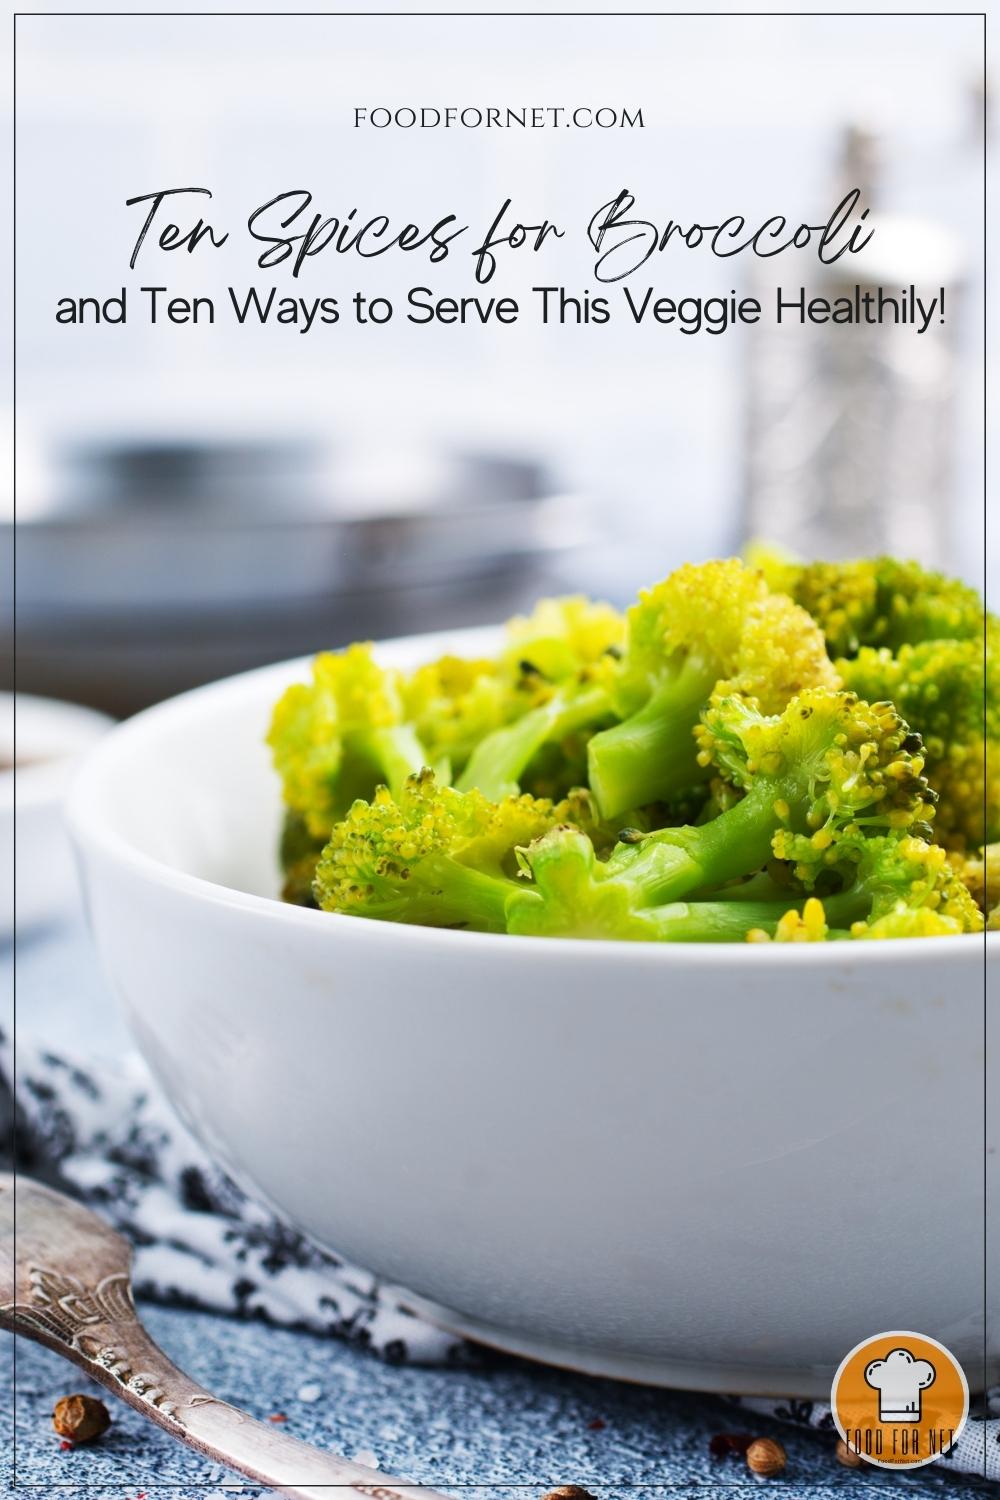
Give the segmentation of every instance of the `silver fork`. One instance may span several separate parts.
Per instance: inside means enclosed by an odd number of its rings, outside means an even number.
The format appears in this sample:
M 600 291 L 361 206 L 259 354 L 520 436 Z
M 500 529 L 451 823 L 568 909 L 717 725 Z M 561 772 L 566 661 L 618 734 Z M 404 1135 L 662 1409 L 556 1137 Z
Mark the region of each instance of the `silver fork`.
M 0 1174 L 0 1326 L 39 1342 L 67 1358 L 117 1396 L 190 1447 L 261 1485 L 300 1500 L 335 1500 L 338 1489 L 350 1500 L 447 1500 L 429 1487 L 409 1484 L 301 1442 L 212 1395 L 177 1368 L 156 1345 L 141 1324 L 133 1302 L 130 1283 L 131 1250 L 127 1241 L 86 1208 L 26 1177 Z

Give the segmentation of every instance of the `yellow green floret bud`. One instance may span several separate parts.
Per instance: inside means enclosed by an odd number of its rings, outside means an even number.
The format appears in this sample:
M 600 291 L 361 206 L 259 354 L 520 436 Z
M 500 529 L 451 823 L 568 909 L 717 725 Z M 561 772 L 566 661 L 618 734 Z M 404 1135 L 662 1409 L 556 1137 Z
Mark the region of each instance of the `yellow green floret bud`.
M 326 910 L 432 926 L 467 927 L 491 931 L 506 930 L 505 903 L 522 878 L 516 851 L 580 809 L 577 804 L 555 804 L 525 795 L 512 796 L 494 804 L 477 791 L 463 792 L 438 784 L 430 771 L 410 778 L 395 797 L 383 786 L 370 801 L 357 801 L 335 827 L 318 863 L 314 888 L 318 904 Z

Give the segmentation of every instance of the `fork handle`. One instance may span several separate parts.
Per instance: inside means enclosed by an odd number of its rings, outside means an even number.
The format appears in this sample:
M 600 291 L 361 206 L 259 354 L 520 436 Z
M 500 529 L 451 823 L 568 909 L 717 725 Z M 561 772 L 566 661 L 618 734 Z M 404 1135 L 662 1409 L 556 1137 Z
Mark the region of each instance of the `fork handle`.
M 16 1305 L 0 1312 L 0 1323 L 43 1344 L 70 1359 L 111 1392 L 195 1450 L 263 1486 L 297 1500 L 338 1500 L 335 1492 L 354 1500 L 449 1500 L 427 1486 L 412 1485 L 307 1444 L 219 1399 L 189 1378 L 168 1359 L 134 1316 L 89 1329 L 69 1343 L 40 1325 L 32 1308 Z

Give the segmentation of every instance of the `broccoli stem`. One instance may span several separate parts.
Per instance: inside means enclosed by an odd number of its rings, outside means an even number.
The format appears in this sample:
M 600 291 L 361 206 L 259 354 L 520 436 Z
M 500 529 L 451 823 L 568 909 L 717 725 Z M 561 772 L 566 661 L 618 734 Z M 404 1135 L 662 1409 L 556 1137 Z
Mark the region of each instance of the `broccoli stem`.
M 398 794 L 409 776 L 419 773 L 428 761 L 427 754 L 414 729 L 408 725 L 399 725 L 386 728 L 369 730 L 360 738 L 364 748 L 381 773 L 394 796 Z
M 614 817 L 628 809 L 669 798 L 706 779 L 708 772 L 698 766 L 693 730 L 700 713 L 716 682 L 713 672 L 689 659 L 682 669 L 661 682 L 643 707 L 624 721 L 595 735 L 588 744 L 588 780 L 603 817 Z
M 761 869 L 771 857 L 771 841 L 781 823 L 774 805 L 780 794 L 778 787 L 767 778 L 759 777 L 745 797 L 730 809 L 704 825 L 662 830 L 647 836 L 640 845 L 619 846 L 608 860 L 608 871 L 640 893 L 636 905 L 661 904 L 686 897 L 703 888 L 712 888 Z
M 420 881 L 427 889 L 428 906 L 433 915 L 429 918 L 410 914 L 414 909 L 413 902 L 409 902 L 407 921 L 428 921 L 430 925 L 468 928 L 486 932 L 506 932 L 506 905 L 511 893 L 522 890 L 524 884 L 500 874 L 493 874 L 473 868 L 447 856 L 432 857 L 420 867 Z
M 501 874 L 493 874 L 470 867 L 443 853 L 421 862 L 418 875 L 413 875 L 403 888 L 392 883 L 381 889 L 376 885 L 369 894 L 364 915 L 379 919 L 440 928 L 464 928 L 487 932 L 504 932 L 506 928 L 506 904 L 512 894 L 523 890 L 519 883 Z
M 781 918 L 792 908 L 801 909 L 802 901 L 786 898 L 782 901 L 757 902 L 713 901 L 689 903 L 674 903 L 636 913 L 637 918 L 649 921 L 650 939 L 665 942 L 744 942 L 750 929 L 760 929 L 773 935 Z
M 854 922 L 865 921 L 870 917 L 873 905 L 880 894 L 879 890 L 862 877 L 846 889 L 833 895 L 824 895 L 823 902 L 827 922 L 830 927 L 849 929 Z
M 457 784 L 459 791 L 478 790 L 491 801 L 498 801 L 519 791 L 521 777 L 532 758 L 545 744 L 587 726 L 607 713 L 609 707 L 607 693 L 603 688 L 592 688 L 571 694 L 557 693 L 546 703 L 530 711 L 514 722 L 487 735 L 474 749 Z
M 794 903 L 798 894 L 777 880 L 766 870 L 762 870 L 737 883 L 716 890 L 693 893 L 693 900 L 698 901 L 711 898 L 715 902 L 744 901 L 757 901 Z

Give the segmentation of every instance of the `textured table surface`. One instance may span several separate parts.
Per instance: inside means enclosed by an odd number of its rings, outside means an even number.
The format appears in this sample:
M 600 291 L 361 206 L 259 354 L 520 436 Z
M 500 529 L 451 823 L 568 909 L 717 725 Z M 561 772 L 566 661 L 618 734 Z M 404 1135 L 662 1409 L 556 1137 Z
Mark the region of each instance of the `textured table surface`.
M 960 1480 L 926 1468 L 909 1475 L 844 1470 L 833 1458 L 833 1436 L 794 1429 L 729 1408 L 722 1400 L 573 1376 L 486 1353 L 468 1368 L 389 1367 L 364 1351 L 330 1339 L 193 1312 L 144 1307 L 150 1330 L 172 1358 L 215 1393 L 261 1417 L 284 1412 L 292 1434 L 446 1491 L 472 1487 L 482 1496 L 534 1492 L 569 1482 L 584 1485 L 600 1497 L 662 1494 L 737 1495 L 758 1489 L 740 1461 L 711 1459 L 708 1442 L 717 1431 L 749 1430 L 777 1435 L 788 1450 L 789 1465 L 777 1491 L 813 1497 L 900 1493 L 912 1496 L 973 1497 L 993 1491 L 978 1480 Z M 130 1497 L 160 1493 L 207 1500 L 232 1493 L 257 1494 L 109 1398 L 115 1421 L 108 1435 L 93 1447 L 62 1451 L 49 1421 L 57 1397 L 89 1386 L 72 1367 L 45 1350 L 0 1335 L 0 1430 L 14 1438 L 0 1449 L 0 1481 L 40 1494 Z M 63 1050 L 112 1051 L 127 1042 L 99 977 L 91 947 L 78 927 L 68 927 L 24 942 L 18 956 L 17 1021 L 19 1029 L 56 1041 Z M 2 992 L 1 1026 L 12 1023 L 12 952 L 0 949 Z M 319 1400 L 305 1402 L 297 1393 L 310 1383 L 321 1387 Z
M 927 1470 L 912 1476 L 844 1470 L 834 1459 L 832 1436 L 788 1430 L 780 1424 L 735 1412 L 720 1400 L 580 1378 L 491 1355 L 471 1370 L 392 1367 L 339 1342 L 200 1314 L 151 1307 L 143 1309 L 151 1331 L 171 1356 L 217 1394 L 264 1417 L 281 1412 L 288 1418 L 284 1431 L 349 1455 L 374 1458 L 388 1471 L 447 1491 L 475 1485 L 477 1495 L 535 1494 L 560 1483 L 580 1483 L 598 1496 L 694 1493 L 734 1497 L 759 1489 L 739 1460 L 713 1460 L 707 1448 L 713 1432 L 746 1428 L 779 1436 L 790 1458 L 779 1492 L 816 1497 L 898 1493 L 941 1497 L 988 1493 L 984 1484 L 955 1481 Z M 88 1486 L 88 1494 L 135 1497 L 168 1486 L 193 1500 L 223 1495 L 234 1477 L 186 1450 L 138 1415 L 111 1400 L 115 1425 L 99 1444 L 63 1452 L 49 1422 L 52 1406 L 61 1394 L 89 1387 L 69 1365 L 48 1352 L 20 1341 L 17 1348 L 16 1479 L 20 1486 Z M 305 1402 L 296 1394 L 308 1384 L 321 1386 L 320 1400 Z M 13 1364 L 12 1342 L 6 1335 L 2 1356 L 8 1368 Z M 4 1457 L 11 1473 L 16 1459 L 12 1448 Z

